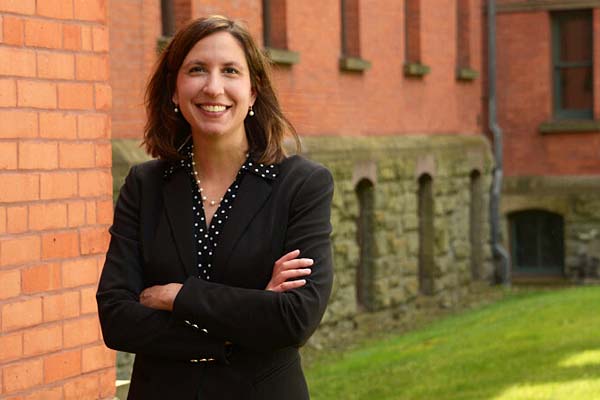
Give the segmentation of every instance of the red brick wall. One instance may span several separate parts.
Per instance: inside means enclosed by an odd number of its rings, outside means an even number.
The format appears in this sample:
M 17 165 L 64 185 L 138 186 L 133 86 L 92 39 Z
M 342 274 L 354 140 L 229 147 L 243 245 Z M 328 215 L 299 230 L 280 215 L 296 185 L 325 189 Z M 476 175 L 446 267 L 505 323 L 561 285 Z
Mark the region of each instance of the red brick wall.
M 364 135 L 480 133 L 483 129 L 481 122 L 481 80 L 458 82 L 455 77 L 457 60 L 455 40 L 457 36 L 455 0 L 421 0 L 421 60 L 431 67 L 431 73 L 420 80 L 406 78 L 402 72 L 405 59 L 404 36 L 404 2 L 376 2 L 372 0 L 359 2 L 361 57 L 372 63 L 372 68 L 361 74 L 340 71 L 338 65 L 340 53 L 341 18 L 339 1 L 321 2 L 317 8 L 310 2 L 292 1 L 287 3 L 287 49 L 300 52 L 300 63 L 291 67 L 275 68 L 276 85 L 285 111 L 302 135 Z M 142 54 L 150 55 L 148 44 L 142 47 L 139 24 L 150 26 L 156 22 L 156 30 L 146 29 L 153 39 L 160 34 L 158 14 L 150 13 L 151 17 L 143 17 L 141 13 L 151 9 L 148 1 L 136 0 L 112 0 L 111 19 L 111 69 L 114 98 L 113 123 L 113 137 L 141 137 L 144 119 L 142 91 L 151 63 L 141 62 Z M 255 38 L 262 43 L 262 0 L 235 1 L 213 0 L 177 0 L 178 23 L 186 19 L 179 14 L 190 12 L 193 17 L 220 14 L 245 21 Z M 481 0 L 471 0 L 470 25 L 470 66 L 481 73 Z M 128 12 L 118 11 L 127 6 Z
M 108 13 L 107 0 L 0 0 L 0 155 L 0 399 L 82 399 L 111 398 L 114 391 L 114 354 L 103 346 L 96 313 L 95 290 L 108 239 L 107 228 L 112 220 L 110 122 L 111 92 L 109 84 L 109 38 L 106 18 Z
M 287 48 L 300 53 L 300 64 L 276 69 L 276 84 L 284 110 L 302 135 L 364 135 L 480 133 L 483 129 L 479 122 L 481 109 L 481 84 L 479 80 L 466 84 L 456 81 L 456 0 L 421 0 L 421 61 L 431 67 L 431 73 L 420 80 L 406 78 L 403 73 L 404 55 L 404 2 L 376 2 L 371 0 L 359 2 L 361 57 L 372 63 L 372 68 L 361 74 L 339 71 L 341 22 L 339 1 L 321 2 L 317 8 L 312 2 L 292 1 L 287 2 Z M 255 37 L 262 38 L 261 0 L 249 0 L 245 2 L 214 0 L 193 0 L 193 15 L 197 17 L 217 13 L 247 21 Z M 470 4 L 470 32 L 471 67 L 481 72 L 481 0 L 472 0 Z
M 497 23 L 498 73 L 498 119 L 504 133 L 504 162 L 507 175 L 561 175 L 600 174 L 600 137 L 599 132 L 583 133 L 566 133 L 542 135 L 539 131 L 540 124 L 552 119 L 552 64 L 551 21 L 549 11 L 523 13 L 502 13 L 498 15 Z M 600 115 L 600 65 L 595 62 L 595 115 L 597 119 Z M 595 55 L 600 53 L 599 39 L 600 35 L 600 10 L 596 9 L 594 15 Z
M 152 0 L 110 0 L 110 57 L 111 83 L 113 94 L 112 125 L 112 134 L 114 138 L 141 138 L 145 121 L 145 113 L 143 105 L 143 97 L 145 85 L 152 67 L 156 59 L 157 40 L 161 34 L 161 26 L 160 1 Z

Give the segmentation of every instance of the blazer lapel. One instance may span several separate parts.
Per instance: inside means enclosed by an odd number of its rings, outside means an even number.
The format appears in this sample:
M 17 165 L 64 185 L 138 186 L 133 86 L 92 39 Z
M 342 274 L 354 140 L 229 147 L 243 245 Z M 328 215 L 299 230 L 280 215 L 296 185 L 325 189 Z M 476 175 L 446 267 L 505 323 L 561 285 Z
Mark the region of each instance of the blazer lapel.
M 193 230 L 192 199 L 189 178 L 183 169 L 179 169 L 168 180 L 163 189 L 163 195 L 166 212 L 181 261 L 188 275 L 195 275 L 197 274 L 194 262 L 195 249 L 193 239 Z
M 237 243 L 254 217 L 260 210 L 271 193 L 271 183 L 262 178 L 252 173 L 247 173 L 243 178 L 238 190 L 238 194 L 230 213 L 228 222 L 224 226 L 222 235 L 214 256 L 214 263 L 217 268 L 215 275 L 216 280 L 221 282 L 227 268 L 227 264 L 231 255 L 235 248 Z

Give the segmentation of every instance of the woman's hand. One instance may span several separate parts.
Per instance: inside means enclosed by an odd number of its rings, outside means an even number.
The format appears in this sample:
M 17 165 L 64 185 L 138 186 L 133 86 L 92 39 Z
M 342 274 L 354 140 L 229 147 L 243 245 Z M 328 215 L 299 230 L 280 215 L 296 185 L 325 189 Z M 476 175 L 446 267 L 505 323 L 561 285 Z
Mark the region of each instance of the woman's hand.
M 308 258 L 297 258 L 300 253 L 299 249 L 294 251 L 287 253 L 275 262 L 272 273 L 272 277 L 265 290 L 268 290 L 278 292 L 282 292 L 304 286 L 306 283 L 306 279 L 290 280 L 296 278 L 309 275 L 312 271 L 309 267 L 313 265 L 313 260 Z
M 158 285 L 146 288 L 140 294 L 140 303 L 145 306 L 155 309 L 160 310 L 172 311 L 174 301 L 182 286 L 180 283 L 172 283 L 164 285 Z

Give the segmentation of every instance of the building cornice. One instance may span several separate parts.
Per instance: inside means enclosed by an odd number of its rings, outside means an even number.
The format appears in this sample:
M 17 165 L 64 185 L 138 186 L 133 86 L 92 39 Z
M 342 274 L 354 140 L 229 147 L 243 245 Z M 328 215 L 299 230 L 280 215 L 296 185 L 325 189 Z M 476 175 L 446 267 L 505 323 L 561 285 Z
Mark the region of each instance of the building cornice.
M 497 13 L 531 12 L 540 11 L 563 10 L 578 9 L 582 9 L 600 7 L 600 0 L 522 0 L 504 4 L 497 4 Z

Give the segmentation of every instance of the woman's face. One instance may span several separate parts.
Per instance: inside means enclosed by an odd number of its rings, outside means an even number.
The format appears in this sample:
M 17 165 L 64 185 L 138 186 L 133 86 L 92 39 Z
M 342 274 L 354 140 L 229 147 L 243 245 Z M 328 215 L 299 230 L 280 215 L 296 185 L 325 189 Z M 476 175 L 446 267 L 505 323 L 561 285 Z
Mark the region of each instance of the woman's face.
M 187 55 L 178 72 L 175 92 L 172 99 L 178 106 L 183 116 L 190 125 L 194 137 L 205 135 L 209 138 L 217 139 L 225 135 L 234 136 L 229 139 L 245 140 L 244 120 L 250 106 L 255 102 L 255 95 L 251 86 L 250 75 L 244 51 L 240 43 L 230 34 L 226 32 L 217 32 L 206 37 L 197 42 Z

